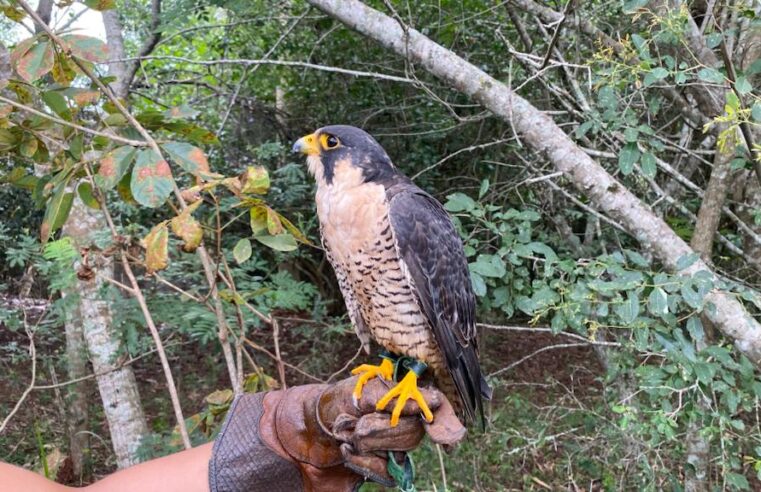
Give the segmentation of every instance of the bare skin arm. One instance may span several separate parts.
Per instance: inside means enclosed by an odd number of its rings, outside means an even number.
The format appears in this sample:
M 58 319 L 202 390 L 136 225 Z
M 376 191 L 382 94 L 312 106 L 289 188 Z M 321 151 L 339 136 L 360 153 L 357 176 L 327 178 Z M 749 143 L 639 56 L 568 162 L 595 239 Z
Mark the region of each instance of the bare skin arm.
M 208 479 L 208 466 L 213 443 L 210 443 L 161 458 L 142 463 L 114 473 L 87 487 L 79 489 L 65 486 L 55 483 L 31 471 L 4 463 L 0 463 L 0 481 L 3 485 L 2 490 L 6 492 L 70 492 L 76 490 L 92 492 L 209 492 Z

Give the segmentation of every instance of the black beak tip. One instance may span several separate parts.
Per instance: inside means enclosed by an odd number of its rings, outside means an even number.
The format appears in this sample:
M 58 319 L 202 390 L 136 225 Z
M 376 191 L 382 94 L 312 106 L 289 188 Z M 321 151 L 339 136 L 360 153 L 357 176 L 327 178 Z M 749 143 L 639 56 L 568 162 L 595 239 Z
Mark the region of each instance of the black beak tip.
M 291 153 L 293 154 L 297 154 L 301 152 L 301 145 L 299 141 L 296 141 L 293 145 L 291 149 Z

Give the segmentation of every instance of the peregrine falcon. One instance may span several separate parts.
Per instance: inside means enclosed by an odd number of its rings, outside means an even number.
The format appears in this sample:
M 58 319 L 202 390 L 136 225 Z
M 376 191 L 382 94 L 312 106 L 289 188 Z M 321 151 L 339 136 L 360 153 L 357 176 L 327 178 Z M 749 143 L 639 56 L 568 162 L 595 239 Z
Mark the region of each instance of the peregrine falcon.
M 352 374 L 361 374 L 353 396 L 358 399 L 366 382 L 377 376 L 391 381 L 398 357 L 405 357 L 407 373 L 378 403 L 378 410 L 385 408 L 392 399 L 398 397 L 391 419 L 391 426 L 397 425 L 401 410 L 408 398 L 417 401 L 426 420 L 431 421 L 433 416 L 417 387 L 419 376 L 430 366 L 435 384 L 447 396 L 464 421 L 473 421 L 478 413 L 484 423 L 483 399 L 490 399 L 491 391 L 479 368 L 475 320 L 475 302 L 462 243 L 447 213 L 438 201 L 419 188 L 396 168 L 387 154 L 374 138 L 364 131 L 351 126 L 335 125 L 321 128 L 297 141 L 292 150 L 306 155 L 308 167 L 317 184 L 315 199 L 323 246 L 337 277 L 353 327 L 367 351 L 371 335 L 388 352 L 379 365 L 362 364 Z

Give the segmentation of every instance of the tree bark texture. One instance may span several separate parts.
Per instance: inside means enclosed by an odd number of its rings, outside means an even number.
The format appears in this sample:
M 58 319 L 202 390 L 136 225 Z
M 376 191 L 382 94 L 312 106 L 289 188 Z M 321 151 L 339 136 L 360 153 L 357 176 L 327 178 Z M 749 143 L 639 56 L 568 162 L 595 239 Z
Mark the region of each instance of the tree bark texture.
M 69 454 L 72 460 L 74 476 L 78 479 L 82 477 L 89 448 L 89 437 L 87 425 L 89 418 L 87 391 L 87 382 L 82 381 L 67 386 L 65 398 L 66 406 L 65 410 L 69 440 Z M 79 307 L 79 299 L 72 299 L 73 305 L 67 307 L 65 326 L 67 373 L 69 380 L 82 378 L 88 375 L 86 342 L 84 338 L 82 318 Z
M 538 153 L 548 159 L 599 209 L 616 219 L 671 271 L 678 271 L 677 263 L 680 258 L 693 253 L 692 249 L 649 208 L 575 144 L 549 117 L 500 82 L 447 49 L 437 44 L 416 30 L 402 25 L 396 20 L 355 0 L 307 0 L 311 4 L 355 30 L 423 67 L 430 73 L 479 102 L 512 125 L 526 143 Z M 715 288 L 704 299 L 716 308 L 707 311 L 708 316 L 722 332 L 733 340 L 737 348 L 756 364 L 761 366 L 761 327 L 733 296 Z M 702 270 L 711 271 L 706 263 L 699 260 L 678 272 L 690 275 Z
M 135 376 L 130 366 L 122 366 L 124 354 L 120 355 L 120 341 L 113 328 L 113 318 L 108 301 L 102 298 L 102 291 L 107 279 L 113 276 L 113 259 L 100 255 L 98 249 L 92 245 L 91 233 L 107 229 L 101 213 L 88 208 L 76 197 L 68 219 L 63 228 L 64 234 L 72 238 L 79 251 L 86 251 L 87 258 L 83 265 L 77 265 L 80 277 L 71 294 L 78 296 L 83 334 L 94 372 L 99 375 L 96 379 L 109 429 L 118 467 L 123 468 L 137 463 L 137 450 L 144 436 L 149 433 L 141 404 Z

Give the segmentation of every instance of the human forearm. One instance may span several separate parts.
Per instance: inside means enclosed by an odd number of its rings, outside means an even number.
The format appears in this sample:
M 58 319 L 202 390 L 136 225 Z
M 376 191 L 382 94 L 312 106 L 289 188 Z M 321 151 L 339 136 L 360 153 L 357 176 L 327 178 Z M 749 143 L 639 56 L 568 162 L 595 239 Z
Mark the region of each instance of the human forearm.
M 94 492 L 208 492 L 208 465 L 212 447 L 212 442 L 195 448 L 143 463 L 118 471 L 87 487 L 80 489 L 64 486 L 47 479 L 36 473 L 10 464 L 0 463 L 0 481 L 3 492 L 71 492 L 76 490 Z

